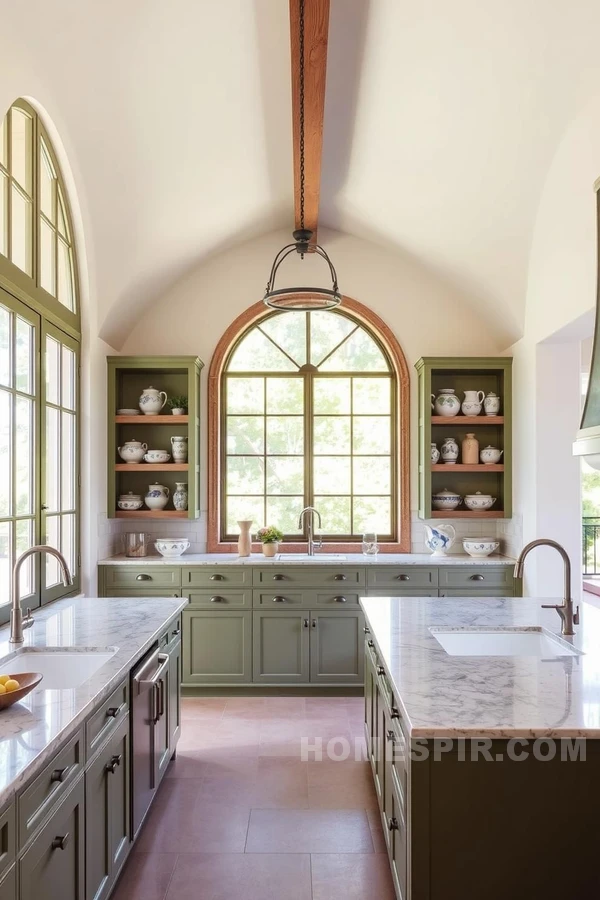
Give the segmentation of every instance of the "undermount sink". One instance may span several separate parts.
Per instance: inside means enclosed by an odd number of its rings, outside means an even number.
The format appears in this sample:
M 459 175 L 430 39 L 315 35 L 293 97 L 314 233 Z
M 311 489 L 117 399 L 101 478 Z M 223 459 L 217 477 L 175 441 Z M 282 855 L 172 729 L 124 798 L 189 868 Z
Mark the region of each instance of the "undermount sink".
M 535 657 L 544 659 L 583 655 L 579 650 L 540 627 L 522 628 L 453 628 L 431 627 L 430 632 L 449 655 L 460 656 L 498 656 Z
M 0 674 L 16 675 L 26 672 L 35 672 L 43 675 L 43 680 L 40 685 L 41 689 L 52 690 L 75 689 L 84 683 L 112 658 L 117 651 L 113 648 L 104 648 L 96 650 L 74 650 L 70 648 L 56 648 L 49 651 L 32 648 L 24 648 L 17 651 L 12 658 L 0 661 Z
M 310 559 L 315 561 L 320 559 L 343 560 L 347 559 L 346 555 L 336 554 L 316 553 L 312 556 L 307 553 L 301 553 L 297 554 L 291 553 L 280 553 L 275 557 L 279 560 L 300 559 Z

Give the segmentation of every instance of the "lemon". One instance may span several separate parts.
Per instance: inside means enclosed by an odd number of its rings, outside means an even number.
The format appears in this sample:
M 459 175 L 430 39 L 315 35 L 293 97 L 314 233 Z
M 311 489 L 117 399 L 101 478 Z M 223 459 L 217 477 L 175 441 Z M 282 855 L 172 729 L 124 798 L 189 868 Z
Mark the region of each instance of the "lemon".
M 10 679 L 10 675 L 4 674 L 0 676 L 0 685 L 5 685 L 8 680 Z
M 0 684 L 0 695 L 5 694 L 6 692 L 6 690 L 3 684 Z
M 6 692 L 12 692 L 21 688 L 19 683 L 16 679 L 10 678 L 6 682 L 4 686 Z

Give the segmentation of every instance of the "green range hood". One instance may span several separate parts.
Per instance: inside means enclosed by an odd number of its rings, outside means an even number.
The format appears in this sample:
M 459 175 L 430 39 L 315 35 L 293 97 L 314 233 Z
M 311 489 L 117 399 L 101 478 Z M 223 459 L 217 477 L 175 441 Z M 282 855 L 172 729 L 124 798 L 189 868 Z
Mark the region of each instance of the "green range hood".
M 600 469 L 600 272 L 597 276 L 596 295 L 596 309 L 593 350 L 590 374 L 580 428 L 573 446 L 574 455 L 586 457 L 586 461 L 594 468 Z M 593 185 L 596 192 L 597 222 L 597 273 L 599 268 L 600 258 L 600 179 Z

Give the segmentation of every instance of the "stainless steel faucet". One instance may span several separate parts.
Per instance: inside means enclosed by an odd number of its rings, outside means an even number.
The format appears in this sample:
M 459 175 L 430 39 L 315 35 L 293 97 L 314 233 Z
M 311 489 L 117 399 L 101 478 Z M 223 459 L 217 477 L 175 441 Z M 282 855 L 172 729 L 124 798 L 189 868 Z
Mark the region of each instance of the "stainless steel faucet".
M 37 545 L 26 550 L 15 562 L 12 574 L 12 607 L 10 617 L 11 636 L 10 634 L 10 643 L 22 643 L 24 639 L 24 630 L 32 626 L 34 622 L 30 607 L 27 611 L 27 616 L 23 618 L 20 599 L 20 570 L 23 562 L 36 553 L 48 553 L 56 558 L 61 569 L 62 579 L 65 586 L 72 585 L 73 581 L 65 558 L 59 551 L 48 545 Z
M 310 514 L 307 527 L 308 547 L 308 556 L 314 556 L 315 547 L 319 550 L 322 546 L 322 537 L 317 541 L 314 540 L 314 516 L 316 515 L 318 519 L 318 527 L 320 532 L 322 527 L 321 516 L 317 509 L 311 507 L 306 507 L 300 512 L 298 527 L 303 530 L 304 528 L 304 518 L 307 513 Z
M 571 593 L 571 566 L 569 556 L 561 544 L 549 539 L 537 539 L 527 544 L 520 553 L 514 571 L 515 578 L 523 578 L 524 560 L 532 549 L 541 546 L 546 546 L 556 549 L 563 559 L 564 567 L 564 595 L 562 605 L 556 604 L 543 604 L 541 608 L 556 609 L 561 619 L 561 634 L 571 636 L 575 634 L 573 626 L 579 624 L 579 606 L 575 610 Z

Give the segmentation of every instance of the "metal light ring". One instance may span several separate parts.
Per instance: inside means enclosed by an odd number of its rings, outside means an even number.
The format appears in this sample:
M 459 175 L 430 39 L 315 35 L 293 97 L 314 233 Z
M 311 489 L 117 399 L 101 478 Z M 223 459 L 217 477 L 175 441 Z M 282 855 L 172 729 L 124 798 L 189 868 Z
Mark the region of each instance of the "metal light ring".
M 275 310 L 284 311 L 320 311 L 333 309 L 340 305 L 342 298 L 337 288 L 332 290 L 322 288 L 300 287 L 292 287 L 271 291 L 267 291 L 263 298 L 264 304 Z M 308 298 L 304 304 L 300 301 L 290 304 L 285 298 L 300 297 L 303 293 Z

